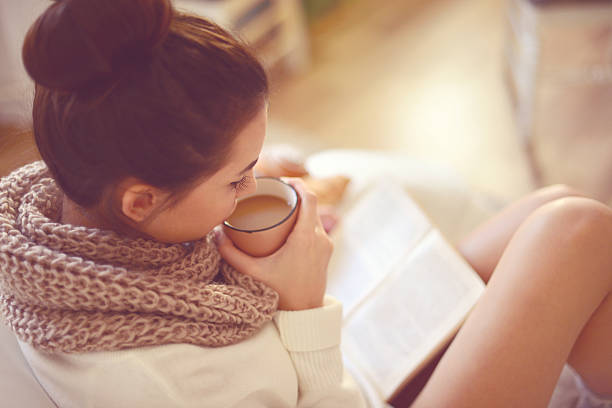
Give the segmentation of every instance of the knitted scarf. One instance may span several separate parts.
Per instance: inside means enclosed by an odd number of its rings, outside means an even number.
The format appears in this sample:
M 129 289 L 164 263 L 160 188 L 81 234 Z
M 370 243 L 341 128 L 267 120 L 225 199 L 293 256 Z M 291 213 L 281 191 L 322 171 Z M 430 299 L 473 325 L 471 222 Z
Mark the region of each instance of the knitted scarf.
M 136 239 L 122 237 L 113 232 L 58 223 L 61 206 L 62 195 L 42 161 L 22 167 L 0 181 L 0 319 L 22 340 L 41 350 L 56 352 L 85 352 L 179 343 L 213 347 L 233 344 L 254 334 L 263 324 L 271 319 L 276 309 L 278 296 L 272 289 L 238 272 L 222 261 L 210 234 L 202 240 L 184 244 L 165 244 L 140 238 Z

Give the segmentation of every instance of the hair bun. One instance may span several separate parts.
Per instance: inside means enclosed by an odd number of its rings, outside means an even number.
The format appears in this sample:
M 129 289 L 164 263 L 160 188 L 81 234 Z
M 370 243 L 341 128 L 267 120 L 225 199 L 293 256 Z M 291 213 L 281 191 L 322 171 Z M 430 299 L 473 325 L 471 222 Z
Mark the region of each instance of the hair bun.
M 28 73 L 37 83 L 49 88 L 65 91 L 75 91 L 93 82 L 113 78 L 128 64 L 142 61 L 143 57 L 151 54 L 155 47 L 163 41 L 169 29 L 173 11 L 170 0 L 60 0 L 53 3 L 31 26 L 25 38 L 22 52 L 23 62 Z

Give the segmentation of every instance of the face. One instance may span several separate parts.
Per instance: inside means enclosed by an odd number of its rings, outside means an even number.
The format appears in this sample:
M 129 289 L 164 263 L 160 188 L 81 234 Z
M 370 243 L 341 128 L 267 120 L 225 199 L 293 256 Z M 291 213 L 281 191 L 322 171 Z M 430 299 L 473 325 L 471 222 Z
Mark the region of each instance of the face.
M 177 203 L 163 210 L 142 228 L 143 232 L 159 241 L 173 243 L 190 241 L 202 238 L 216 226 L 222 223 L 234 211 L 238 197 L 255 192 L 256 184 L 253 172 L 253 167 L 257 161 L 264 142 L 267 123 L 267 105 L 247 124 L 235 139 L 226 163 L 222 168 L 194 188 Z

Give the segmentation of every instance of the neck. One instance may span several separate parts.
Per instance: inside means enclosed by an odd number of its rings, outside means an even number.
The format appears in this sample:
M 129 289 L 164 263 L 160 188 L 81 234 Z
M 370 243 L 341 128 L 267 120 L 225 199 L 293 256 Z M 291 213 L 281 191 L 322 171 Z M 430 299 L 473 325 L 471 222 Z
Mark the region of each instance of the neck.
M 64 224 L 68 224 L 76 226 L 82 226 L 90 228 L 106 229 L 107 225 L 94 211 L 80 206 L 71 200 L 64 194 L 62 202 L 62 209 L 60 222 Z
M 114 224 L 94 209 L 85 208 L 77 204 L 64 195 L 62 201 L 62 206 L 61 217 L 59 222 L 63 224 L 69 224 L 75 226 L 81 226 L 89 228 L 93 228 L 103 230 L 112 230 L 121 235 L 133 238 L 141 238 L 152 239 L 138 230 L 125 225 L 118 225 Z

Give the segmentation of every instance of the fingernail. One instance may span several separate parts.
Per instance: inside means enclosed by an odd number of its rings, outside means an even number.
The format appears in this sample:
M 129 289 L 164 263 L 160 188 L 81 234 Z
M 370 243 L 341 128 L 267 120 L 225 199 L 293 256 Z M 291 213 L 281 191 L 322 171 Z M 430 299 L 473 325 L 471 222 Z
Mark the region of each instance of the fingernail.
M 220 228 L 215 228 L 214 231 L 214 237 L 215 243 L 219 244 L 222 242 L 223 238 L 223 233 Z

